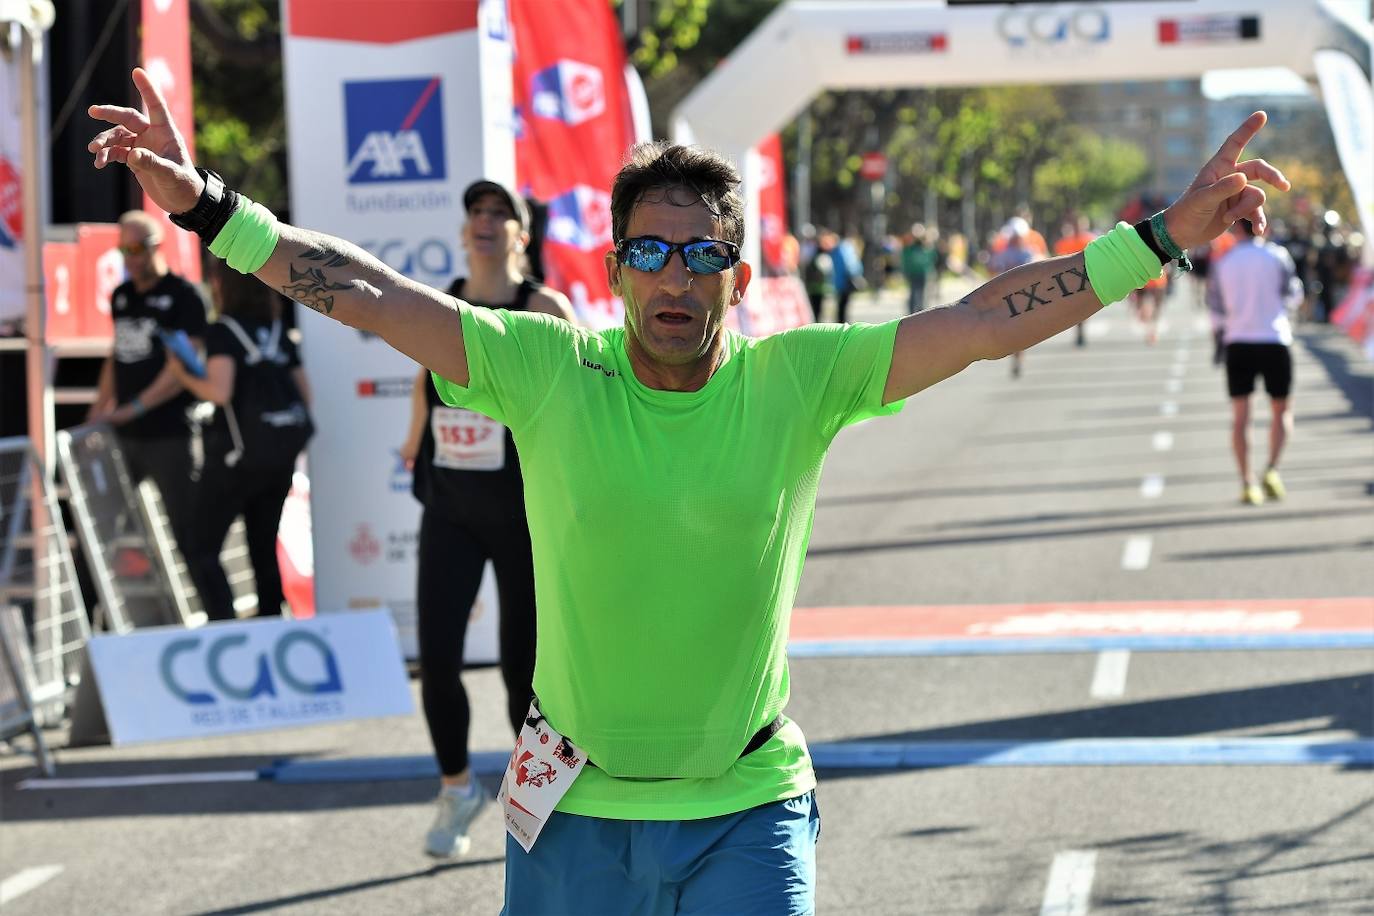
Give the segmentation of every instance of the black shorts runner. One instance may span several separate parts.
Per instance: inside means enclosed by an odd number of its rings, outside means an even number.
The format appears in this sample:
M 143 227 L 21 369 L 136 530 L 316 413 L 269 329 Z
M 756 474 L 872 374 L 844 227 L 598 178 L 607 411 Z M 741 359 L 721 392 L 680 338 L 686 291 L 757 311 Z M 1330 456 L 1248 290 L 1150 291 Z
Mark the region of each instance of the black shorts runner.
M 1276 399 L 1286 399 L 1290 393 L 1292 381 L 1292 363 L 1290 349 L 1287 345 L 1273 343 L 1231 343 L 1226 345 L 1226 362 L 1228 389 L 1231 397 L 1246 397 L 1254 392 L 1256 375 L 1263 377 L 1265 389 L 1270 397 Z

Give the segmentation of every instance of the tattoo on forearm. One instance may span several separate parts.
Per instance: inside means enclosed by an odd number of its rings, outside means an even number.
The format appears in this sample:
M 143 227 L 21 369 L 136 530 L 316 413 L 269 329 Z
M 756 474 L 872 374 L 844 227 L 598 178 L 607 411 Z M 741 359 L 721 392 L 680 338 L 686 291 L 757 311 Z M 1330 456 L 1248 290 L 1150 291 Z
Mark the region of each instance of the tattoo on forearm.
M 316 267 L 309 267 L 299 272 L 294 264 L 289 266 L 290 284 L 282 287 L 281 291 L 291 298 L 316 311 L 326 314 L 332 313 L 334 297 L 331 293 L 352 288 L 350 284 L 330 282 L 324 271 Z M 342 263 L 347 264 L 349 260 L 341 258 Z M 314 250 L 305 254 L 309 257 Z
M 343 255 L 320 248 L 308 248 L 300 255 L 307 260 L 322 261 L 324 267 L 335 267 L 349 265 L 352 261 Z
M 1023 289 L 1002 297 L 1010 310 L 1010 317 L 1016 317 L 1019 313 L 1013 300 L 1013 296 L 1021 296 L 1025 298 L 1022 311 L 1032 311 L 1036 305 L 1047 305 L 1051 301 L 1036 294 L 1041 283 L 1037 281 L 1031 284 L 1029 288 Z
M 1003 296 L 1002 298 L 1008 309 L 1011 318 L 1034 310 L 1036 305 L 1050 305 L 1051 299 L 1045 297 L 1053 295 L 1053 289 L 1047 289 L 1043 295 L 1038 294 L 1042 281 L 1036 281 L 1028 287 Z M 1089 280 L 1085 270 L 1070 267 L 1051 276 L 1057 288 L 1060 298 L 1066 298 L 1089 289 Z

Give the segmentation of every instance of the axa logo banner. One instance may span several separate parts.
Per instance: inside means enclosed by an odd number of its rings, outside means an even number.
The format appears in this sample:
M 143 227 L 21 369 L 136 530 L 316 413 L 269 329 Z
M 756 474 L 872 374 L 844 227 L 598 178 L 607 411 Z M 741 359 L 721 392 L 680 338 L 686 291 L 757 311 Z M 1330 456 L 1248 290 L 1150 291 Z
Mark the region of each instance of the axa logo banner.
M 353 81 L 343 83 L 346 133 L 346 179 L 349 184 L 445 180 L 447 173 L 444 140 L 442 79 L 437 76 L 404 79 Z
M 351 719 L 410 714 L 411 700 L 394 623 L 386 610 L 321 615 L 307 620 L 252 620 L 214 624 L 192 630 L 176 627 L 151 628 L 124 635 L 96 636 L 87 645 L 114 744 L 123 744 L 292 727 Z
M 551 200 L 548 205 L 547 239 L 585 251 L 598 251 L 602 253 L 610 247 L 612 235 L 611 198 L 609 193 L 586 185 L 579 184 Z
M 570 125 L 577 125 L 603 114 L 606 109 L 606 89 L 601 68 L 572 59 L 561 59 L 551 66 L 533 73 L 531 87 L 531 106 L 533 114 L 539 117 L 560 120 Z

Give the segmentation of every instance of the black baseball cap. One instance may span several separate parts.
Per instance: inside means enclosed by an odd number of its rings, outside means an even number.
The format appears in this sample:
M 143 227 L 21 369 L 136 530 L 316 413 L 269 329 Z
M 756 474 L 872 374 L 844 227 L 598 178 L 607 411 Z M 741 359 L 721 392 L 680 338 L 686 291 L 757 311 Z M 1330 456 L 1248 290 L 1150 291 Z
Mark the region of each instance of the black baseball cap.
M 486 194 L 495 194 L 503 198 L 509 205 L 523 231 L 529 231 L 531 220 L 528 206 L 523 197 L 503 184 L 489 179 L 479 179 L 468 186 L 463 193 L 463 202 L 465 211 L 470 210 L 478 198 Z

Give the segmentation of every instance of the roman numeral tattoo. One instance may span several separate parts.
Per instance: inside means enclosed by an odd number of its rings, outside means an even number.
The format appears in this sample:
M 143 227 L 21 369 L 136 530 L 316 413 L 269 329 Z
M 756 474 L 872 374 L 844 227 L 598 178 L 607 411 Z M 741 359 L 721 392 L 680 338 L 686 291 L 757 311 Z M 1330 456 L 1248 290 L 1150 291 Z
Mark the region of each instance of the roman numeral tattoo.
M 1002 297 L 1011 318 L 1034 310 L 1036 305 L 1050 305 L 1051 299 L 1045 297 L 1053 294 L 1053 288 L 1047 289 L 1044 295 L 1039 294 L 1040 280 L 1027 287 Z M 1089 289 L 1089 280 L 1085 270 L 1070 267 L 1051 276 L 1058 290 L 1059 298 L 1065 298 Z
M 351 284 L 331 282 L 321 268 L 310 266 L 300 272 L 293 263 L 289 268 L 291 284 L 281 287 L 281 291 L 290 298 L 316 311 L 326 315 L 332 312 L 335 297 L 331 293 L 352 288 Z M 349 263 L 348 259 L 311 248 L 303 256 L 315 259 L 326 259 L 328 266 L 341 266 Z M 336 258 L 339 264 L 333 264 Z

